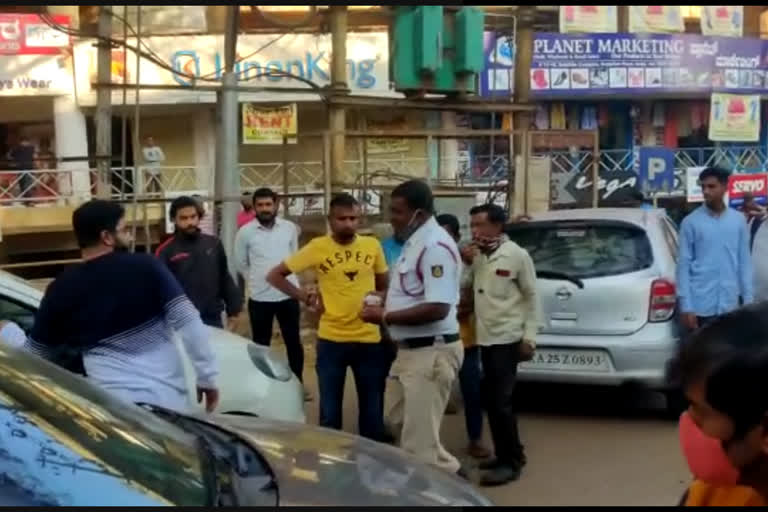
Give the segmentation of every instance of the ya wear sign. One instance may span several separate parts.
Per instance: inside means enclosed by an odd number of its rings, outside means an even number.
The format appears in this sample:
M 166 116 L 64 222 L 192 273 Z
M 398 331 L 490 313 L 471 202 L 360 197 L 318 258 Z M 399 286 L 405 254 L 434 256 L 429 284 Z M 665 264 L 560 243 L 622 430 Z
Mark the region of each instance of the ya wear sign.
M 260 107 L 256 104 L 246 103 L 242 105 L 242 122 L 243 144 L 282 144 L 284 137 L 287 137 L 287 142 L 291 144 L 297 144 L 297 107 L 295 103 L 277 107 Z
M 629 32 L 636 33 L 667 33 L 684 32 L 684 24 L 681 11 L 680 6 L 629 6 Z
M 617 13 L 617 6 L 595 6 L 580 5 L 576 6 L 560 6 L 559 18 L 560 33 L 596 33 L 605 32 L 614 33 L 618 31 L 617 22 L 618 18 Z
M 728 193 L 729 205 L 734 207 L 742 205 L 746 194 L 751 194 L 759 204 L 766 204 L 768 189 L 768 174 L 764 173 L 755 173 L 753 174 L 734 174 L 729 177 L 728 188 Z
M 739 95 L 723 93 L 713 93 L 711 97 L 711 108 L 709 128 L 709 139 L 715 141 L 742 142 L 755 142 L 759 140 L 760 122 L 760 95 Z

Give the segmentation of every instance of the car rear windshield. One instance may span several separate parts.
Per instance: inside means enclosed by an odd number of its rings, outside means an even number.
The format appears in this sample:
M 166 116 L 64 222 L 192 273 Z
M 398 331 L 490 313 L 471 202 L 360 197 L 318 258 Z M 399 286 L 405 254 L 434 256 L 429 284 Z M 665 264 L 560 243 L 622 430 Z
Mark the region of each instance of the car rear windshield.
M 538 222 L 533 221 L 511 227 L 507 231 L 511 239 L 528 251 L 534 262 L 537 271 L 546 271 L 562 273 L 575 278 L 603 277 L 628 273 L 645 269 L 651 266 L 653 261 L 651 247 L 645 231 L 633 225 L 621 222 L 603 221 L 574 222 L 570 221 Z

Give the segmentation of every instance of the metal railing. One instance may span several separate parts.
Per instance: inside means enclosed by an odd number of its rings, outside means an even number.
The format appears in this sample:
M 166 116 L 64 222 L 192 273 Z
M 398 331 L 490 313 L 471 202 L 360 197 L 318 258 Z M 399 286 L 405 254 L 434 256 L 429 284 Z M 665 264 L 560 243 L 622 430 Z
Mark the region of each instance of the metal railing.
M 737 173 L 762 172 L 768 171 L 768 153 L 765 147 L 755 145 L 753 146 L 727 146 L 692 148 L 681 148 L 673 149 L 675 156 L 675 171 L 682 173 L 689 167 L 708 166 L 720 166 Z M 532 156 L 547 156 L 551 158 L 553 173 L 570 173 L 590 172 L 594 156 L 592 150 L 580 150 L 575 152 L 567 151 L 557 151 L 535 152 Z M 625 171 L 636 172 L 637 158 L 637 149 L 621 149 L 619 150 L 600 150 L 599 155 L 599 164 L 600 172 Z
M 191 166 L 165 166 L 163 167 L 113 167 L 107 180 L 101 180 L 97 170 L 90 168 L 73 168 L 24 171 L 0 170 L 0 206 L 32 204 L 76 204 L 96 196 L 101 183 L 109 183 L 108 197 L 121 199 L 164 197 L 168 194 L 190 191 L 213 191 L 213 169 Z M 416 177 L 433 176 L 434 181 L 451 186 L 490 186 L 506 180 L 511 174 L 507 155 L 461 157 L 451 160 L 442 159 L 438 164 L 438 178 L 434 178 L 434 158 L 396 155 L 391 157 L 371 157 L 366 160 L 349 160 L 344 163 L 347 184 L 369 189 Z M 321 191 L 324 183 L 324 167 L 321 161 L 292 162 L 242 163 L 239 167 L 241 190 L 248 191 L 261 187 L 269 187 L 281 192 L 310 193 Z M 768 172 L 768 150 L 757 145 L 675 148 L 675 171 L 679 178 L 670 195 L 684 195 L 685 185 L 683 177 L 688 167 L 705 166 L 720 166 L 737 173 Z M 572 179 L 576 174 L 591 174 L 594 157 L 592 150 L 535 152 L 531 155 L 550 157 L 553 182 Z M 619 150 L 603 150 L 598 153 L 600 175 L 619 171 L 637 173 L 637 149 Z M 366 192 L 364 201 L 377 202 L 373 192 Z M 451 173 L 442 172 L 450 167 Z
M 188 191 L 213 190 L 213 169 L 191 166 L 139 167 L 112 167 L 107 179 L 100 179 L 99 170 L 92 168 L 65 168 L 23 171 L 13 170 L 0 170 L 0 206 L 53 203 L 76 204 L 98 195 L 100 184 L 108 183 L 108 196 L 114 199 L 132 199 L 137 191 L 140 198 L 162 197 L 167 194 Z M 324 170 L 322 161 L 294 162 L 244 163 L 239 165 L 241 190 L 252 190 L 262 187 L 299 192 L 323 189 Z M 425 177 L 434 163 L 429 157 L 415 157 L 395 156 L 386 158 L 376 157 L 367 159 L 367 166 L 362 160 L 349 160 L 344 163 L 346 176 L 350 178 L 349 183 L 358 183 L 365 178 L 369 184 L 398 181 L 413 177 Z M 487 183 L 506 178 L 508 171 L 508 157 L 500 155 L 492 157 L 479 156 L 470 160 L 458 157 L 453 162 L 444 160 L 439 165 L 453 167 L 455 171 L 450 178 L 441 181 L 446 184 L 459 186 L 467 184 Z

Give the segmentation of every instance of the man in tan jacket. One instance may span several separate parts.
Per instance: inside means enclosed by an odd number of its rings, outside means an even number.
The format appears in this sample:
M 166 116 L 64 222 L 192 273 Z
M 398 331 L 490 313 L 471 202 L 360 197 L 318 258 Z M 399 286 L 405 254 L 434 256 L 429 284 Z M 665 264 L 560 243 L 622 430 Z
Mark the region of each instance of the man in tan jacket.
M 538 327 L 538 300 L 536 294 L 536 276 L 533 262 L 526 251 L 506 237 L 503 232 L 506 216 L 502 207 L 492 204 L 484 204 L 473 208 L 470 212 L 474 248 L 466 251 L 464 256 L 472 261 L 472 271 L 477 344 L 481 347 L 484 391 L 486 406 L 496 458 L 479 466 L 490 471 L 482 477 L 481 486 L 501 485 L 518 479 L 526 459 L 520 439 L 513 396 L 518 362 L 532 359 Z

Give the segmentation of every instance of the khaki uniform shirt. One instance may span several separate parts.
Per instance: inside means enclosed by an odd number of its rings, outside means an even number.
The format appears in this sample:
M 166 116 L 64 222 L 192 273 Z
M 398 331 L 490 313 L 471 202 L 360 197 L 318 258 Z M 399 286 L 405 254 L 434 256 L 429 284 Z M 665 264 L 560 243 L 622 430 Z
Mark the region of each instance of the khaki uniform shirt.
M 536 291 L 536 276 L 533 262 L 526 250 L 511 241 L 506 241 L 490 256 L 481 253 L 476 256 L 472 265 L 474 300 L 474 308 L 476 319 L 476 342 L 482 346 L 512 343 L 524 340 L 534 346 L 538 329 L 539 303 Z

